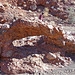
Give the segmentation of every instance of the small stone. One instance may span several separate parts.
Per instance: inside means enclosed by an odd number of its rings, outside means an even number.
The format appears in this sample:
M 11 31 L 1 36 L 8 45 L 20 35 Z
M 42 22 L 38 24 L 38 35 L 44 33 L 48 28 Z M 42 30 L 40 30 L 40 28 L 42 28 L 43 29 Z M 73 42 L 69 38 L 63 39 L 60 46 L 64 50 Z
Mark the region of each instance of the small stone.
M 4 3 L 3 6 L 5 7 L 9 5 L 8 3 Z
M 2 26 L 2 24 L 0 24 L 0 29 Z
M 10 28 L 10 25 L 6 24 L 3 24 L 2 29 L 6 28 Z
M 33 11 L 29 10 L 29 14 L 30 13 Z
M 21 9 L 21 7 L 18 7 L 18 9 Z
M 56 59 L 56 55 L 50 52 L 49 52 L 46 57 L 47 59 L 52 60 Z
M 23 13 L 18 14 L 21 16 L 23 16 Z

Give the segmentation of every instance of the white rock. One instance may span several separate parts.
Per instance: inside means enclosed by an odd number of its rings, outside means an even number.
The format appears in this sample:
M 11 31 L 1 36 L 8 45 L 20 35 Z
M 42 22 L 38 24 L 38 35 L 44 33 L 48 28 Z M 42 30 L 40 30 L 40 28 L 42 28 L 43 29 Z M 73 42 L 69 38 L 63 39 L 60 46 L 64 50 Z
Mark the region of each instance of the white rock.
M 24 4 L 23 7 L 26 7 L 28 5 Z
M 60 30 L 63 30 L 63 27 L 62 26 L 58 26 Z
M 63 45 L 65 45 L 65 43 L 67 42 L 63 41 Z
M 10 28 L 10 25 L 6 24 L 3 24 L 2 29 L 6 28 Z
M 66 31 L 66 32 L 68 35 L 71 34 L 71 31 Z
M 23 13 L 20 13 L 20 16 L 23 16 Z
M 56 26 L 56 30 L 59 32 L 58 26 L 57 28 Z
M 65 34 L 65 32 L 66 31 L 62 30 L 62 33 Z
M 54 21 L 51 21 L 50 24 L 51 25 L 55 26 L 56 25 Z
M 62 61 L 65 63 L 66 63 L 66 60 L 62 57 L 60 55 L 56 56 Z
M 9 4 L 10 7 L 13 5 Z
M 71 1 L 71 4 L 72 2 L 75 6 L 75 1 Z
M 21 9 L 21 7 L 18 7 L 18 9 Z
M 29 10 L 30 13 L 33 11 Z
M 30 17 L 31 20 L 35 19 L 33 18 L 35 17 Z
M 68 35 L 67 38 L 68 39 L 72 41 L 73 39 L 74 41 L 74 37 L 72 35 Z
M 43 21 L 40 23 L 45 24 Z
M 35 16 L 37 14 L 34 13 L 33 15 Z
M 54 8 L 54 6 L 50 7 L 53 8 Z
M 0 6 L 3 6 L 2 2 L 1 4 L 0 2 Z
M 35 17 L 35 19 L 38 19 L 38 17 Z
M 18 47 L 21 46 L 28 45 L 32 46 L 36 45 L 38 40 L 40 40 L 41 37 L 43 37 L 43 35 L 39 36 L 30 36 L 17 40 L 15 40 L 12 42 L 14 46 Z
M 57 24 L 60 26 L 62 26 L 62 24 Z
M 49 25 L 47 26 L 51 29 L 55 28 L 51 25 Z
M 2 26 L 2 24 L 0 24 L 0 29 Z

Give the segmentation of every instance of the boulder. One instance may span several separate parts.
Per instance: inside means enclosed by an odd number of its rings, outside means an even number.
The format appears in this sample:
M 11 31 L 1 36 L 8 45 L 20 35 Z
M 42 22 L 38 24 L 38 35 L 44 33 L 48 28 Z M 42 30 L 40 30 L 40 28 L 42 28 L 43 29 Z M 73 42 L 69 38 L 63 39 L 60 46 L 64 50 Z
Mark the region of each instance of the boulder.
M 48 60 L 55 60 L 56 59 L 56 55 L 50 52 L 49 52 L 46 57 Z
M 35 5 L 30 5 L 30 9 L 32 10 L 36 10 L 37 8 L 37 6 Z
M 75 1 L 71 1 L 71 4 L 75 5 Z
M 51 22 L 50 24 L 46 22 L 39 21 L 38 19 L 29 19 L 27 20 L 26 18 L 26 22 L 24 19 L 23 23 L 21 20 L 18 20 L 14 23 L 17 25 L 14 25 L 10 28 L 4 33 L 2 39 L 3 37 L 6 42 L 7 42 L 11 40 L 12 41 L 14 46 L 16 47 L 27 46 L 39 46 L 39 45 L 43 46 L 44 50 L 45 48 L 46 50 L 51 51 L 51 49 L 54 51 L 62 51 L 63 48 L 65 50 L 63 51 L 68 51 L 72 50 L 74 53 L 74 49 L 75 49 L 73 44 L 72 43 L 71 41 L 70 44 L 68 44 L 66 39 L 65 39 L 63 35 L 64 35 L 62 32 L 62 28 L 61 27 L 63 26 L 59 26 L 54 23 L 56 22 Z M 52 47 L 48 46 L 48 44 L 54 47 L 54 45 L 58 47 L 56 48 L 50 48 Z M 41 45 L 44 43 L 48 43 L 45 45 Z M 68 48 L 68 50 L 66 50 L 66 45 Z M 6 50 L 9 54 L 11 52 L 9 52 Z M 62 49 L 59 49 L 60 46 Z M 49 47 L 49 50 L 47 48 Z M 9 50 L 11 50 L 10 48 Z M 72 46 L 69 46 L 70 45 Z
M 56 54 L 56 52 L 59 52 L 64 53 L 66 51 L 71 51 L 75 52 L 75 44 L 72 43 L 74 42 L 69 41 L 68 43 L 68 40 L 64 38 L 62 31 L 62 28 L 60 28 L 61 26 L 56 25 L 55 22 L 51 22 L 50 24 L 47 22 L 43 22 L 38 19 L 35 19 L 31 18 L 33 19 L 29 18 L 31 19 L 26 18 L 25 20 L 18 19 L 6 32 L 2 33 L 2 35 L 0 37 L 1 48 L 0 52 L 1 54 L 1 58 L 2 60 L 6 59 L 5 60 L 3 63 L 2 61 L 1 70 L 4 72 L 8 74 L 14 73 L 12 74 L 23 73 L 30 73 L 42 71 L 46 71 L 50 70 L 51 67 L 49 63 L 51 63 L 56 65 L 56 63 L 60 63 L 60 65 L 64 65 L 67 61 L 63 58 L 65 56 L 63 55 L 61 56 L 60 54 Z M 48 63 L 44 63 L 44 61 L 47 62 L 48 62 Z M 4 68 L 7 68 L 5 71 Z M 41 55 L 44 54 L 44 56 Z
M 10 25 L 6 24 L 3 24 L 2 27 L 2 29 L 9 28 L 10 28 Z
M 46 56 L 46 59 L 48 59 L 50 63 L 57 65 L 57 66 L 62 68 L 63 67 L 69 65 L 72 61 L 70 57 L 64 57 L 64 54 L 63 56 L 59 55 L 62 53 L 58 52 L 54 52 L 54 53 L 49 52 Z

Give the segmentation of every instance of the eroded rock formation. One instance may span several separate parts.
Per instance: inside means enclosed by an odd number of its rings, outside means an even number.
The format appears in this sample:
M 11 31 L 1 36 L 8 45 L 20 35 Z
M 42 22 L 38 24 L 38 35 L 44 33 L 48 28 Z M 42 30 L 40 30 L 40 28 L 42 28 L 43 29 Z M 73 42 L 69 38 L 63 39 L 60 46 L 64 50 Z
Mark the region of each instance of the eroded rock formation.
M 63 67 L 69 65 L 71 62 L 71 58 L 69 57 L 65 57 L 65 52 L 74 53 L 75 53 L 75 40 L 74 38 L 67 35 L 66 34 L 63 30 L 62 26 L 57 24 L 53 21 L 50 21 L 50 23 L 39 20 L 38 17 L 31 17 L 31 16 L 28 18 L 29 17 L 25 15 L 29 15 L 30 12 L 33 15 L 37 15 L 32 13 L 34 12 L 30 11 L 26 11 L 24 10 L 20 7 L 17 7 L 17 0 L 2 0 L 0 1 L 4 3 L 1 4 L 2 7 L 0 9 L 1 9 L 0 18 L 0 52 L 0 59 L 1 59 L 0 63 L 1 71 L 5 72 L 7 74 L 11 74 L 28 73 L 41 72 L 50 70 L 54 69 L 58 67 Z M 26 2 L 23 0 L 18 0 L 20 4 L 20 6 L 23 5 L 25 7 L 29 4 L 28 10 L 30 6 L 30 8 L 34 9 L 38 6 L 35 6 L 40 4 L 43 5 L 47 4 L 47 7 L 50 7 L 50 9 L 52 13 L 55 12 L 59 14 L 54 14 L 52 15 L 58 16 L 64 19 L 62 14 L 61 12 L 61 17 L 60 14 L 60 8 L 58 12 L 57 9 L 56 11 L 57 5 L 60 5 L 58 6 L 63 5 L 62 2 L 65 3 L 64 0 L 63 1 L 59 1 L 58 0 L 59 4 L 57 4 L 57 1 L 55 2 L 52 1 L 52 5 L 49 6 L 49 1 L 45 0 L 42 0 L 42 4 L 40 0 L 38 0 L 38 2 L 35 1 L 37 0 L 26 0 Z M 66 16 L 65 19 L 67 18 Z
M 2 33 L 2 36 L 0 36 L 1 38 L 0 42 L 1 42 L 0 44 L 1 48 L 0 50 L 1 58 L 3 62 L 0 63 L 1 67 L 1 70 L 6 73 L 10 74 L 15 73 L 13 74 L 20 73 L 31 73 L 50 70 L 55 68 L 51 67 L 48 63 L 49 63 L 59 66 L 57 67 L 62 67 L 68 65 L 71 61 L 71 59 L 67 57 L 65 59 L 64 54 L 67 51 L 68 52 L 72 51 L 71 52 L 75 53 L 75 44 L 72 44 L 74 43 L 64 38 L 63 35 L 64 35 L 60 29 L 62 29 L 58 27 L 60 26 L 54 25 L 56 24 L 52 25 L 52 21 L 49 26 L 48 23 L 43 22 L 37 19 L 38 20 L 32 20 L 34 19 L 23 21 L 26 23 L 24 24 L 19 18 L 19 21 L 15 22 L 15 25 L 14 25 L 10 28 L 5 31 L 7 32 Z M 49 59 L 53 57 L 56 59 Z M 44 67 L 45 64 L 48 67 Z M 62 42 L 65 41 L 65 44 Z M 6 70 L 3 69 L 6 68 Z M 59 53 L 60 51 L 60 55 Z M 52 53 L 49 53 L 50 52 Z

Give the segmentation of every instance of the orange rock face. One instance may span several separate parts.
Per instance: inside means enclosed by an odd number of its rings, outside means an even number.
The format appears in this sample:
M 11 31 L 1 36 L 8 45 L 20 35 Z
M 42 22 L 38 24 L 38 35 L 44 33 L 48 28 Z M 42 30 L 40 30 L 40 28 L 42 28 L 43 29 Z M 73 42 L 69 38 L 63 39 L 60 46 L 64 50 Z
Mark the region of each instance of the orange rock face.
M 65 49 L 63 50 L 65 51 L 72 51 L 74 54 L 75 50 L 75 46 L 74 48 L 75 45 L 75 44 L 71 43 L 73 42 L 69 42 L 65 39 L 64 38 L 62 32 L 63 31 L 57 31 L 60 29 L 57 30 L 55 26 L 53 29 L 54 30 L 50 29 L 50 27 L 49 29 L 47 25 L 43 25 L 41 21 L 39 22 L 38 20 L 37 24 L 34 20 L 34 22 L 25 21 L 25 25 L 26 24 L 25 26 L 22 22 L 18 21 L 20 22 L 15 24 L 17 25 L 14 25 L 6 31 L 7 32 L 2 33 L 1 39 L 4 39 L 0 41 L 2 42 L 1 47 L 3 48 L 2 53 L 1 55 L 5 57 L 5 56 L 8 57 L 13 56 L 12 55 L 13 52 L 11 52 L 15 50 L 13 50 L 13 46 L 11 47 L 12 40 L 13 41 L 17 39 L 19 40 L 19 39 L 30 36 L 38 36 L 43 35 L 47 37 L 47 39 L 43 41 L 45 41 L 45 43 L 58 47 Z M 62 50 L 55 48 L 54 49 L 52 48 L 53 51 L 62 51 Z M 65 45 L 64 46 L 63 41 L 65 41 Z M 11 55 L 9 56 L 8 55 L 9 53 Z M 7 51 L 7 55 L 4 54 L 6 54 L 6 53 Z M 51 30 L 53 31 L 51 32 L 50 33 Z M 7 44 L 8 42 L 8 46 Z

